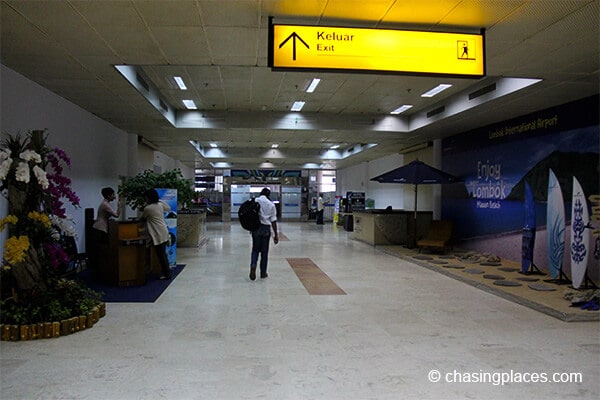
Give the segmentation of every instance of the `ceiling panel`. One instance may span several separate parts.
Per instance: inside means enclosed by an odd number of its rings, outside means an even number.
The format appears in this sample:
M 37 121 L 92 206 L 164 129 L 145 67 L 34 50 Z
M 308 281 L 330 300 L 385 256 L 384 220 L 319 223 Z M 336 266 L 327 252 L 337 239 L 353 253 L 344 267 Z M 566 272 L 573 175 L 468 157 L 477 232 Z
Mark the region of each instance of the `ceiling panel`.
M 206 145 L 213 140 L 229 149 L 225 159 L 235 167 L 257 168 L 274 140 L 287 159 L 279 159 L 279 166 L 297 167 L 306 162 L 321 163 L 324 149 L 335 143 L 348 147 L 358 143 L 379 143 L 374 149 L 332 163 L 339 168 L 392 154 L 402 147 L 446 136 L 598 93 L 599 49 L 599 2 L 595 0 L 503 1 L 473 0 L 268 0 L 95 1 L 79 0 L 53 1 L 1 1 L 1 63 L 120 128 L 153 142 L 166 154 L 181 159 L 190 166 L 207 164 L 214 159 L 204 159 L 188 142 L 192 137 Z M 387 75 L 333 71 L 273 71 L 267 67 L 269 17 L 276 21 L 303 24 L 472 32 L 486 28 L 487 78 L 467 79 L 430 76 Z M 374 131 L 374 122 L 386 117 L 391 109 L 406 103 L 414 107 L 396 119 L 403 121 L 441 104 L 451 104 L 461 92 L 503 77 L 543 78 L 542 83 L 477 107 L 476 112 L 459 114 L 413 131 Z M 114 64 L 136 65 L 171 107 L 183 109 L 182 99 L 194 99 L 208 122 L 206 129 L 176 129 L 114 69 Z M 296 99 L 307 102 L 304 109 L 290 125 L 280 121 Z M 451 83 L 454 87 L 433 98 L 422 98 L 420 94 L 440 83 Z M 185 91 L 177 90 L 171 77 L 182 75 L 189 89 Z M 304 92 L 313 76 L 322 80 L 314 94 Z M 273 118 L 280 120 L 279 129 L 273 129 Z M 227 128 L 209 128 L 211 121 Z
M 152 27 L 150 30 L 152 36 L 160 47 L 162 52 L 167 57 L 167 63 L 171 65 L 202 64 L 210 64 L 210 54 L 205 36 L 201 27 Z
M 47 14 L 51 19 L 56 20 L 59 18 L 64 20 L 65 16 L 57 8 L 56 3 L 68 4 L 75 8 L 95 29 L 101 30 L 106 30 L 111 27 L 127 27 L 133 30 L 139 30 L 144 28 L 145 24 L 133 2 L 129 1 L 111 0 L 96 1 L 78 0 L 61 1 L 51 2 L 42 0 L 33 3 L 46 3 L 46 7 L 50 7 Z M 152 7 L 161 7 L 160 3 L 155 3 Z M 71 23 L 65 20 L 66 25 Z M 177 8 L 185 6 L 183 4 Z
M 202 12 L 202 19 L 205 26 L 209 26 L 230 27 L 234 28 L 241 27 L 247 27 L 253 29 L 257 29 L 260 19 L 260 0 L 240 0 L 232 1 L 211 0 L 199 2 L 200 8 Z
M 173 7 L 173 1 L 161 1 L 133 0 L 134 6 L 137 11 L 148 26 L 153 27 L 182 27 L 195 28 L 201 25 L 200 11 L 197 2 L 193 0 L 177 0 L 177 6 Z
M 233 66 L 240 65 L 245 65 L 247 66 L 256 65 L 257 53 L 257 40 L 258 30 L 249 28 L 239 28 L 215 27 L 211 26 L 205 28 L 207 38 L 209 42 L 209 49 L 214 63 Z
M 464 1 L 456 2 L 456 5 L 439 21 L 439 25 L 450 27 L 467 27 L 480 28 L 493 27 L 513 12 L 521 7 L 527 1 L 523 0 L 508 0 L 496 1 L 491 4 L 489 0 L 468 0 Z
M 395 1 L 387 0 L 374 0 L 366 2 L 362 0 L 329 0 L 322 14 L 323 20 L 368 21 L 367 26 L 374 26 L 384 16 Z

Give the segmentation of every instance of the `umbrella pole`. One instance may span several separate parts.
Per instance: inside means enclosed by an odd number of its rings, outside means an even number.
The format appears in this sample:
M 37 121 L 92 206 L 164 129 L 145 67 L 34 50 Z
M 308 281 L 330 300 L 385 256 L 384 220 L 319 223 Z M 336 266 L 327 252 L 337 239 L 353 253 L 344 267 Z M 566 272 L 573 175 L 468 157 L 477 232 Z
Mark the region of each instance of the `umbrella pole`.
M 418 184 L 415 184 L 414 197 L 414 219 L 413 234 L 412 239 L 410 244 L 409 242 L 409 248 L 415 248 L 416 246 L 417 222 L 417 200 L 418 188 Z
M 414 197 L 414 217 L 416 223 L 417 215 L 417 191 L 418 186 L 419 185 L 415 184 Z

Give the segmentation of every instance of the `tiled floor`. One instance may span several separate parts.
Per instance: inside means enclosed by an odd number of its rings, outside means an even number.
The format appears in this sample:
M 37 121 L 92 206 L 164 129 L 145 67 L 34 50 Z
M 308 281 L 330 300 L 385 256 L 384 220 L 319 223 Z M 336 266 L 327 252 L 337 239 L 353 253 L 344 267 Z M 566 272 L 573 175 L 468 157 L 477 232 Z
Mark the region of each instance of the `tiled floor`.
M 423 253 L 400 246 L 378 246 L 379 250 L 415 263 L 424 267 L 471 285 L 517 303 L 547 314 L 565 321 L 600 321 L 600 313 L 572 306 L 572 301 L 564 297 L 569 294 L 577 294 L 580 299 L 588 299 L 596 293 L 595 289 L 583 286 L 577 291 L 568 284 L 558 285 L 547 281 L 551 277 L 547 274 L 542 275 L 536 274 L 525 275 L 520 273 L 521 267 L 520 263 L 504 259 L 497 263 L 481 262 L 481 253 L 471 253 L 479 255 L 480 261 L 460 258 L 466 254 L 458 249 L 447 250 L 445 254 Z M 496 283 L 500 281 L 513 283 L 521 286 L 501 286 Z M 596 268 L 591 262 L 588 268 Z M 531 285 L 538 290 L 532 289 Z
M 568 323 L 511 302 L 402 259 L 383 253 L 368 245 L 351 239 L 350 234 L 334 226 L 282 222 L 279 227 L 289 240 L 271 247 L 268 279 L 248 280 L 250 237 L 236 224 L 209 223 L 209 243 L 200 249 L 179 249 L 178 262 L 188 265 L 155 304 L 107 304 L 107 314 L 92 329 L 56 339 L 1 343 L 1 399 L 10 399 L 334 399 L 597 399 L 600 393 L 600 331 L 598 322 Z M 309 258 L 347 294 L 343 295 L 310 295 L 287 262 L 287 258 Z M 522 383 L 514 380 L 550 379 L 570 377 L 553 373 L 576 373 L 583 383 Z M 441 382 L 430 382 L 437 377 L 435 370 L 440 372 Z M 482 379 L 487 383 L 463 383 Z M 501 379 L 513 381 L 501 385 Z

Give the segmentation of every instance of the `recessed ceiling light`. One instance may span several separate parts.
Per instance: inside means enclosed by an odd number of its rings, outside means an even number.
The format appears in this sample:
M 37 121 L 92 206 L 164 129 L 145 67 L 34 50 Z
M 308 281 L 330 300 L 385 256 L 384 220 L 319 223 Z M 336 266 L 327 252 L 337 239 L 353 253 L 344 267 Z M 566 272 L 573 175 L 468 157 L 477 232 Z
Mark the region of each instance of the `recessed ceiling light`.
M 183 90 L 187 90 L 187 88 L 182 78 L 178 76 L 174 76 L 173 78 L 177 84 L 180 89 Z
M 330 149 L 337 149 L 341 146 L 338 144 L 334 145 L 333 145 L 328 148 Z
M 320 79 L 318 78 L 314 78 L 307 89 L 306 90 L 307 93 L 311 93 L 315 91 L 316 88 L 320 82 Z
M 432 97 L 449 88 L 453 86 L 450 84 L 441 84 L 422 94 L 421 97 Z
M 275 149 L 279 147 L 279 144 L 275 143 L 274 142 L 271 146 L 271 148 Z
M 412 105 L 403 105 L 390 112 L 390 114 L 399 114 L 413 107 Z
M 185 105 L 187 109 L 197 109 L 197 107 L 194 101 L 192 100 L 182 100 L 183 104 Z
M 305 102 L 303 101 L 295 101 L 291 109 L 291 111 L 301 111 L 301 110 L 305 104 Z

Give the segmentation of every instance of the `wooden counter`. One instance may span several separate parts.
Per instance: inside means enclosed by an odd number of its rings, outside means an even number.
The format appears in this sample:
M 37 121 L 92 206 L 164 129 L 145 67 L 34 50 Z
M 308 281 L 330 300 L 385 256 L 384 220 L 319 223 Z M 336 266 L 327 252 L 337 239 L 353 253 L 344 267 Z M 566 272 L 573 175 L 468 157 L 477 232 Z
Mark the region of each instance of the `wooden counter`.
M 110 220 L 108 230 L 108 243 L 97 243 L 97 261 L 95 264 L 94 278 L 104 283 L 121 286 L 142 285 L 146 284 L 146 269 L 148 253 L 149 248 L 145 247 L 147 238 L 144 234 L 144 224 L 138 221 L 118 221 Z
M 354 224 L 353 238 L 374 245 L 390 245 L 394 244 L 405 245 L 409 247 L 414 247 L 416 242 L 414 236 L 414 211 L 395 210 L 390 212 L 383 210 L 369 210 L 367 211 L 353 212 Z M 417 238 L 426 235 L 428 227 L 433 216 L 433 212 L 417 212 Z

